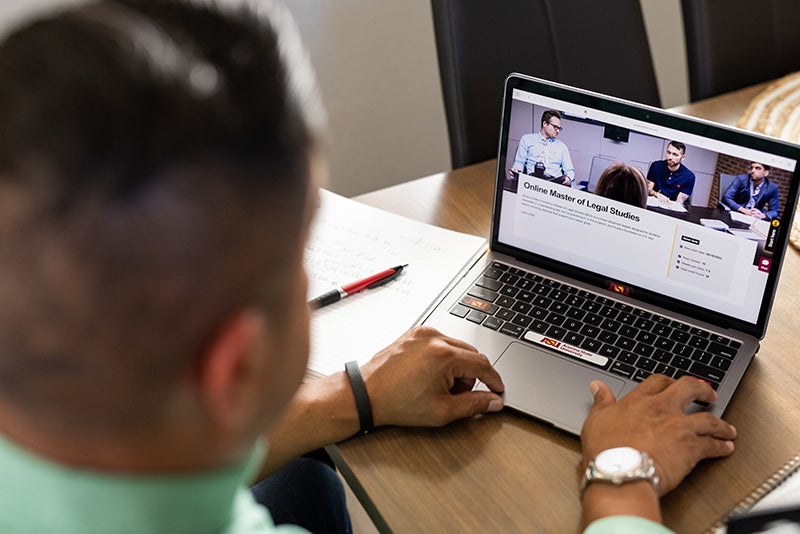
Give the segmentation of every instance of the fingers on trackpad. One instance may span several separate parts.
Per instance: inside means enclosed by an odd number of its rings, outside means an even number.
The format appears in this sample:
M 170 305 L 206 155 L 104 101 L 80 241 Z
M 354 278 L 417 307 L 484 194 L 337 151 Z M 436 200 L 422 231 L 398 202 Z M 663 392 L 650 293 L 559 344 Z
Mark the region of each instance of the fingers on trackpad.
M 587 387 L 592 380 L 600 380 L 607 384 L 618 398 L 622 392 L 627 382 L 573 362 L 546 350 L 519 343 L 511 343 L 494 365 L 504 381 L 506 405 L 551 423 L 558 427 L 578 435 L 582 425 L 594 401 Z

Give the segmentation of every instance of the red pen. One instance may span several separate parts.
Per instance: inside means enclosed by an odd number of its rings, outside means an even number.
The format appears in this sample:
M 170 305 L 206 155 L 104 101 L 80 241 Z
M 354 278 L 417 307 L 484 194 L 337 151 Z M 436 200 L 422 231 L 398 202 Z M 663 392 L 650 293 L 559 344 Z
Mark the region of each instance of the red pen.
M 394 267 L 383 271 L 368 277 L 334 289 L 309 301 L 309 306 L 313 309 L 324 307 L 366 289 L 372 289 L 381 286 L 398 277 L 408 264 Z

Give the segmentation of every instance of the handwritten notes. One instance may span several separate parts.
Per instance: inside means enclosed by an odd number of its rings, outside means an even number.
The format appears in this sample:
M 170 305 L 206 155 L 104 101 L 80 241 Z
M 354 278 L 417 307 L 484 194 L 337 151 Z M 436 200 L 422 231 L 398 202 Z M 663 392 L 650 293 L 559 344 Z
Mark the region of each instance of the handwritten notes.
M 309 299 L 334 288 L 398 265 L 408 264 L 399 278 L 379 288 L 369 289 L 311 313 L 311 350 L 309 369 L 311 375 L 324 376 L 343 369 L 344 363 L 351 360 L 365 362 L 415 324 L 429 306 L 446 290 L 457 275 L 486 249 L 486 239 L 447 230 L 386 212 L 323 190 L 320 194 L 320 205 L 306 249 L 305 263 L 309 278 Z

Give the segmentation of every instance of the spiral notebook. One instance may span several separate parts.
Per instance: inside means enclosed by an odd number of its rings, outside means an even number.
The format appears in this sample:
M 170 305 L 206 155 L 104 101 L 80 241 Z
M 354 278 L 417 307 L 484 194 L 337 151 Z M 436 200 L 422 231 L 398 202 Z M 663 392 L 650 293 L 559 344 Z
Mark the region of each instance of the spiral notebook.
M 769 532 L 770 525 L 791 525 L 796 529 L 800 530 L 800 452 L 788 461 L 756 488 L 724 517 L 706 532 L 717 534 L 743 534 L 759 532 Z

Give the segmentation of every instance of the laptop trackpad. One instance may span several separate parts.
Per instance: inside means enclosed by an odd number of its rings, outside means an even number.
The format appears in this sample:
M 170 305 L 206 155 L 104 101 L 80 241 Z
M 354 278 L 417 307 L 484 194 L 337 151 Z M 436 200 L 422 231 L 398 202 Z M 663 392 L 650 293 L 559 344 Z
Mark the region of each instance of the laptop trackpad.
M 569 361 L 546 350 L 518 343 L 511 343 L 494 365 L 505 383 L 505 401 L 506 405 L 551 423 L 558 427 L 578 435 L 585 419 L 593 403 L 593 399 L 588 387 L 590 381 L 598 379 L 606 383 L 618 398 L 625 385 L 624 381 Z

